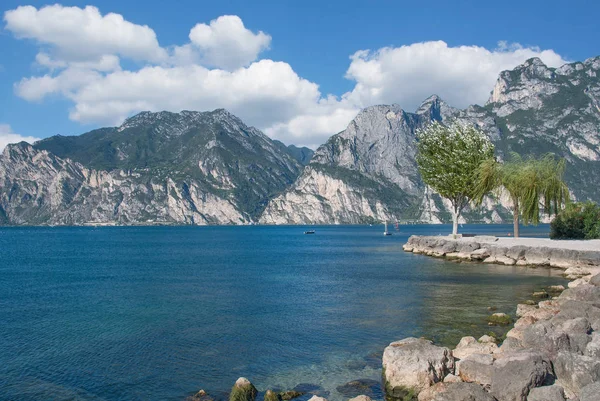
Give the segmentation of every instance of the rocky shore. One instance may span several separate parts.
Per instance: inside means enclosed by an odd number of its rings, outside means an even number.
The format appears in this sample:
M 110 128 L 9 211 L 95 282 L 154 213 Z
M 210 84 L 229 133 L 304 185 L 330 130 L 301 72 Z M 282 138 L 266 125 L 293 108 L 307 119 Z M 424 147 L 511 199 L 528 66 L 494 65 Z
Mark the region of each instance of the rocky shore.
M 384 397 L 388 401 L 600 401 L 600 241 L 556 241 L 532 239 L 501 239 L 483 236 L 467 238 L 425 237 L 412 236 L 404 247 L 405 251 L 432 256 L 509 265 L 547 266 L 565 269 L 565 276 L 572 280 L 566 289 L 562 286 L 553 286 L 532 295 L 533 300 L 517 305 L 516 314 L 518 318 L 502 342 L 486 334 L 478 339 L 469 336 L 463 337 L 454 349 L 440 346 L 425 338 L 408 338 L 393 342 L 384 350 L 382 361 L 382 394 L 370 394 L 375 398 Z M 229 401 L 285 401 L 299 397 L 298 401 L 327 401 L 319 391 L 268 391 L 259 394 L 247 379 L 239 378 L 229 396 Z M 490 324 L 512 324 L 510 316 L 495 312 L 489 319 Z M 189 397 L 188 401 L 215 401 L 201 390 L 197 395 Z M 371 384 L 358 381 L 346 384 L 354 390 L 368 388 Z M 372 401 L 362 390 L 360 395 L 349 401 Z

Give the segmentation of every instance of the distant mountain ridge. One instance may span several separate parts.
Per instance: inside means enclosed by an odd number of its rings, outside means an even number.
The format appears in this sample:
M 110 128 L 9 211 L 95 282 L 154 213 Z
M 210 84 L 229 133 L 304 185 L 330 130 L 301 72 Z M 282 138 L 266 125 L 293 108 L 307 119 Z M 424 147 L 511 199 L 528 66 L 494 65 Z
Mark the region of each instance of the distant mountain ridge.
M 22 143 L 8 146 L 0 159 L 0 208 L 5 224 L 81 224 L 85 223 L 134 224 L 174 223 L 179 224 L 245 224 L 256 220 L 270 199 L 288 187 L 301 172 L 302 166 L 291 152 L 277 144 L 257 129 L 245 125 L 240 119 L 223 109 L 210 112 L 143 112 L 126 120 L 120 127 L 99 129 L 79 136 L 54 136 L 30 145 Z
M 415 113 L 406 112 L 397 105 L 380 105 L 366 108 L 340 133 L 331 137 L 327 143 L 318 148 L 312 160 L 292 187 L 269 203 L 261 218 L 261 223 L 356 223 L 404 220 L 428 222 L 450 222 L 449 204 L 420 181 L 415 160 L 416 130 L 433 120 L 445 122 L 455 119 L 465 123 L 477 125 L 487 133 L 495 144 L 499 157 L 506 158 L 511 151 L 524 155 L 552 152 L 568 160 L 566 179 L 576 198 L 600 201 L 600 102 L 600 56 L 554 69 L 546 66 L 537 58 L 530 59 L 513 70 L 501 73 L 487 103 L 483 106 L 474 105 L 462 110 L 451 107 L 436 95 L 425 100 Z M 495 199 L 488 198 L 480 209 L 466 211 L 463 221 L 482 221 L 493 222 L 510 221 L 509 198 Z
M 8 145 L 0 157 L 0 225 L 89 224 L 247 224 L 258 222 L 265 224 L 332 224 L 406 220 L 437 223 L 450 221 L 449 205 L 421 181 L 415 161 L 415 132 L 433 120 L 445 122 L 455 119 L 481 127 L 495 143 L 498 156 L 504 159 L 512 150 L 521 154 L 553 152 L 567 159 L 567 181 L 577 199 L 600 200 L 600 80 L 600 56 L 554 69 L 547 67 L 538 59 L 531 59 L 512 70 L 501 73 L 487 103 L 483 106 L 473 105 L 463 110 L 452 107 L 435 95 L 425 100 L 415 112 L 407 112 L 397 105 L 377 105 L 363 109 L 345 130 L 333 136 L 315 151 L 275 141 L 223 109 L 206 112 L 142 112 L 128 119 L 119 127 L 98 129 L 79 136 L 54 136 L 31 145 L 24 143 Z M 488 198 L 481 209 L 465 211 L 466 221 L 502 222 L 511 219 L 508 200 Z

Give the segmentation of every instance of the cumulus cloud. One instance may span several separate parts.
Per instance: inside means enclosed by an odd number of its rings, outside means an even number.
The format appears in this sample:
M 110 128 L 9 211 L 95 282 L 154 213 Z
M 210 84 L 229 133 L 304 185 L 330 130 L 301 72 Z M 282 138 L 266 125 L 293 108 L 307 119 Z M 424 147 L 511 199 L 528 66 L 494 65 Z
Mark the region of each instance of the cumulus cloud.
M 464 107 L 470 104 L 483 104 L 487 100 L 499 73 L 504 70 L 511 69 L 532 57 L 540 57 L 548 66 L 557 67 L 568 62 L 554 51 L 500 42 L 497 49 L 491 50 L 476 46 L 467 46 L 449 47 L 444 41 L 431 41 L 393 48 L 387 47 L 374 51 L 362 50 L 350 56 L 351 62 L 345 77 L 356 82 L 356 86 L 346 97 L 355 104 L 365 105 L 381 103 L 397 103 L 408 110 L 415 110 L 422 100 L 435 93 L 455 107 Z
M 68 61 L 97 61 L 107 55 L 118 55 L 136 60 L 158 62 L 167 58 L 167 52 L 160 47 L 155 33 L 151 28 L 131 23 L 118 14 L 110 13 L 103 16 L 97 7 L 87 6 L 83 9 L 78 7 L 66 7 L 57 4 L 37 9 L 32 6 L 20 6 L 13 10 L 6 11 L 4 15 L 5 28 L 19 38 L 36 40 L 40 45 L 49 46 L 58 59 Z
M 285 62 L 257 58 L 269 46 L 272 38 L 266 33 L 249 31 L 238 16 L 221 16 L 207 24 L 199 23 L 190 30 L 189 43 L 170 47 L 168 52 L 161 48 L 152 29 L 131 23 L 115 13 L 102 16 L 96 7 L 79 8 L 56 5 L 42 8 L 20 7 L 5 13 L 6 28 L 20 38 L 34 39 L 41 45 L 35 63 L 48 71 L 42 75 L 25 78 L 15 84 L 15 94 L 30 101 L 41 101 L 49 95 L 64 96 L 73 102 L 70 119 L 84 123 L 118 125 L 128 116 L 143 110 L 157 111 L 204 110 L 226 108 L 251 125 L 255 125 L 273 138 L 289 143 L 314 147 L 326 141 L 329 136 L 343 130 L 360 109 L 375 104 L 396 103 L 413 112 L 423 100 L 435 92 L 453 106 L 461 107 L 486 101 L 501 70 L 511 69 L 531 57 L 539 57 L 549 66 L 558 66 L 567 62 L 553 51 L 502 42 L 493 50 L 475 46 L 449 46 L 443 41 L 424 42 L 404 46 L 358 51 L 352 55 L 345 77 L 355 83 L 353 90 L 340 95 L 320 93 L 318 84 L 302 78 Z M 124 58 L 145 60 L 145 66 L 122 71 L 119 60 Z M 78 56 L 80 47 L 85 47 L 84 57 Z
M 23 141 L 30 143 L 30 144 L 40 139 L 29 136 L 22 136 L 17 134 L 13 132 L 10 126 L 6 124 L 0 124 L 0 152 L 9 144 L 13 143 L 17 143 Z
M 189 33 L 191 44 L 200 50 L 202 60 L 208 65 L 229 70 L 245 66 L 257 59 L 259 53 L 268 48 L 272 37 L 260 31 L 256 34 L 246 28 L 240 17 L 233 15 L 225 15 L 212 20 L 209 25 L 201 23 L 194 26 Z

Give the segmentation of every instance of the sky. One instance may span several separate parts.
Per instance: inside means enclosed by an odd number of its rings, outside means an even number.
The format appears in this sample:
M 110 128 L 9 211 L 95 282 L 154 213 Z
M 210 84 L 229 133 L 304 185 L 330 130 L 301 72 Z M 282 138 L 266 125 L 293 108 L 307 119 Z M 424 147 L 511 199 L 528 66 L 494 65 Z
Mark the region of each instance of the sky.
M 55 2 L 1 0 L 0 11 L 0 150 L 8 143 L 24 140 L 30 142 L 53 135 L 77 135 L 102 126 L 118 126 L 128 117 L 142 111 L 212 110 L 223 107 L 273 138 L 288 143 L 315 148 L 346 127 L 361 109 L 370 105 L 398 103 L 406 111 L 415 111 L 423 100 L 435 93 L 456 108 L 485 103 L 501 70 L 512 69 L 531 57 L 538 57 L 551 67 L 600 55 L 599 1 L 442 1 L 284 1 L 200 1 L 196 0 L 160 1 L 96 0 L 92 2 L 69 1 Z

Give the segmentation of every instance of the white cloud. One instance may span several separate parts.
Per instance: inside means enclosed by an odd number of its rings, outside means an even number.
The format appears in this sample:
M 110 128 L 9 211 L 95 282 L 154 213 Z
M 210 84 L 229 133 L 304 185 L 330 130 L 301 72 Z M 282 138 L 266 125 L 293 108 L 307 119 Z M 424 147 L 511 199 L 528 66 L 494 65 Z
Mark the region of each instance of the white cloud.
M 500 42 L 498 48 L 491 51 L 479 46 L 467 46 L 449 47 L 444 41 L 436 41 L 412 44 L 395 48 L 386 47 L 375 51 L 359 51 L 351 56 L 351 63 L 346 74 L 347 78 L 355 81 L 356 85 L 352 92 L 346 95 L 351 102 L 362 105 L 385 103 L 396 103 L 410 111 L 416 109 L 422 100 L 435 93 L 455 107 L 464 107 L 470 104 L 482 104 L 486 102 L 500 71 L 511 69 L 532 57 L 539 57 L 549 66 L 557 67 L 568 62 L 551 50 L 541 50 L 535 47 L 526 48 L 518 44 L 509 45 L 505 42 Z
M 33 39 L 42 45 L 49 46 L 54 54 L 55 58 L 66 61 L 98 61 L 105 55 L 118 55 L 136 60 L 158 62 L 167 58 L 167 52 L 160 47 L 154 31 L 147 26 L 137 25 L 125 20 L 120 14 L 110 13 L 103 16 L 97 8 L 92 6 L 87 6 L 83 9 L 78 7 L 66 7 L 57 4 L 37 9 L 32 6 L 21 6 L 13 10 L 6 11 L 4 15 L 7 30 L 11 31 L 17 38 Z
M 209 25 L 200 23 L 194 26 L 189 33 L 191 44 L 200 50 L 202 59 L 206 65 L 231 70 L 245 66 L 256 60 L 260 52 L 269 48 L 271 37 L 261 31 L 255 34 L 246 28 L 240 17 L 233 15 L 225 15 L 212 20 Z
M 70 119 L 84 123 L 118 125 L 125 118 L 142 110 L 159 111 L 228 109 L 249 124 L 257 126 L 270 136 L 288 143 L 315 146 L 325 142 L 329 136 L 343 130 L 360 109 L 374 104 L 397 103 L 410 112 L 415 110 L 422 100 L 436 93 L 453 106 L 461 107 L 486 101 L 501 70 L 511 69 L 531 57 L 539 57 L 550 66 L 560 66 L 566 61 L 553 51 L 500 42 L 497 49 L 491 50 L 476 46 L 451 47 L 442 41 L 418 43 L 404 46 L 359 51 L 352 55 L 345 77 L 356 83 L 352 90 L 339 96 L 322 94 L 318 85 L 299 76 L 288 63 L 264 59 L 256 61 L 260 53 L 269 47 L 272 38 L 267 33 L 249 31 L 238 16 L 222 16 L 206 24 L 197 24 L 190 30 L 189 43 L 170 47 L 169 54 L 159 46 L 154 30 L 127 21 L 117 14 L 102 15 L 95 7 L 78 8 L 57 5 L 42 8 L 20 7 L 5 13 L 6 28 L 18 37 L 35 39 L 41 45 L 35 64 L 49 71 L 41 75 L 25 78 L 15 84 L 15 94 L 30 101 L 40 101 L 50 95 L 65 97 L 73 102 Z M 131 70 L 121 70 L 120 62 L 122 58 L 144 60 L 147 65 Z
M 13 143 L 17 143 L 23 141 L 27 142 L 31 144 L 40 139 L 33 137 L 27 136 L 25 137 L 14 133 L 9 125 L 5 124 L 0 124 L 0 153 L 4 149 L 6 145 Z

